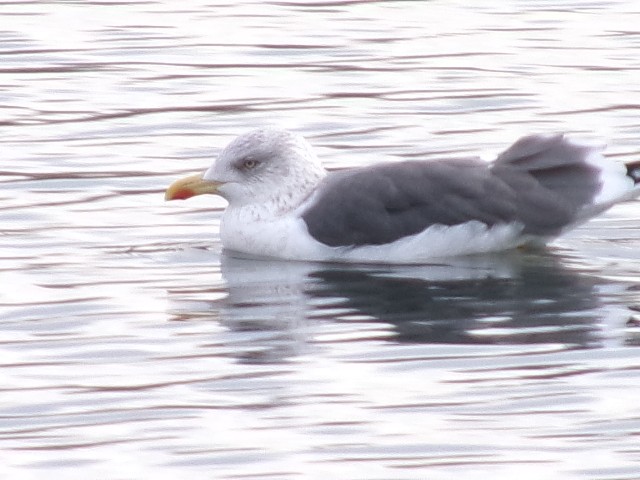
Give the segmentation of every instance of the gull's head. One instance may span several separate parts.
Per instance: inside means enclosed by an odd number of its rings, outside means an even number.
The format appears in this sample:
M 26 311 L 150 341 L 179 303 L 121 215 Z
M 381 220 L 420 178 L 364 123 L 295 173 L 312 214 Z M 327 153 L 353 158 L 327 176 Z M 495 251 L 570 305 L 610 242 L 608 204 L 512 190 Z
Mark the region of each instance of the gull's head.
M 310 194 L 326 173 L 312 149 L 303 137 L 284 130 L 261 129 L 246 133 L 238 137 L 225 147 L 211 167 L 202 175 L 194 175 L 175 182 L 166 190 L 165 200 L 184 199 L 206 193 L 217 194 L 225 198 L 231 206 L 238 206 L 275 202 L 278 208 L 290 208 L 296 206 Z

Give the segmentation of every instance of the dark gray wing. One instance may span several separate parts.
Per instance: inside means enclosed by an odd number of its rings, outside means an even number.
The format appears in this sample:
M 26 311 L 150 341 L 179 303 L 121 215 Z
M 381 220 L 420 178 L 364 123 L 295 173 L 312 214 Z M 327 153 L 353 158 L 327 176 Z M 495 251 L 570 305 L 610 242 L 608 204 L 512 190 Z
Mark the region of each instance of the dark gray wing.
M 407 162 L 388 164 L 336 173 L 328 177 L 322 184 L 313 204 L 302 214 L 311 235 L 320 242 L 330 246 L 348 246 L 385 244 L 406 236 L 415 234 L 434 224 L 454 225 L 476 220 L 492 225 L 511 222 L 517 215 L 516 192 L 502 181 L 491 174 L 487 164 L 478 160 L 461 160 L 457 161 Z
M 562 201 L 567 202 L 573 209 L 578 210 L 591 202 L 600 191 L 602 186 L 601 169 L 585 161 L 591 153 L 596 153 L 599 149 L 589 146 L 575 144 L 566 140 L 562 134 L 551 136 L 528 136 L 519 140 L 497 158 L 492 167 L 493 173 L 507 182 L 513 184 L 517 188 L 519 184 L 517 177 L 527 174 L 548 190 L 551 194 L 558 195 Z
M 598 186 L 593 174 L 589 174 L 584 159 L 588 151 L 582 152 L 565 151 L 563 137 L 528 137 L 521 140 L 500 156 L 494 164 L 488 164 L 478 159 L 422 162 L 416 161 L 377 165 L 372 167 L 343 171 L 329 175 L 321 185 L 313 204 L 302 214 L 311 235 L 320 242 L 330 246 L 381 245 L 418 233 L 435 224 L 451 226 L 475 220 L 490 226 L 515 222 L 523 223 L 524 233 L 540 235 L 558 234 L 561 228 L 574 221 L 577 210 L 597 193 Z M 588 188 L 567 188 L 575 169 L 578 173 L 577 182 L 587 181 Z

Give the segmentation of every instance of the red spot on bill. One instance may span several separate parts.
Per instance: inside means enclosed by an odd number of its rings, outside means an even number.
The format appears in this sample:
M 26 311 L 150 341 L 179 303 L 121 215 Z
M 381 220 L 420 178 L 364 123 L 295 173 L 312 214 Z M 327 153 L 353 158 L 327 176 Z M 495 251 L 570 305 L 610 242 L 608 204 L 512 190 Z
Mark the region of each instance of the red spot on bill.
M 193 191 L 189 189 L 183 188 L 184 189 L 180 189 L 175 192 L 173 192 L 171 196 L 171 200 L 184 200 L 194 196 L 194 192 Z

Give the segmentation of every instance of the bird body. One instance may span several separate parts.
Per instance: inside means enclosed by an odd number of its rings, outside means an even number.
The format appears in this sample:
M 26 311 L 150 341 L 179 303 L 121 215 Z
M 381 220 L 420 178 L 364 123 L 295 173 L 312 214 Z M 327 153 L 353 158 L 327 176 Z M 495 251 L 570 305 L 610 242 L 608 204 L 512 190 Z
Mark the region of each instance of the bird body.
M 392 263 L 424 263 L 436 258 L 505 250 L 528 244 L 544 244 L 616 204 L 640 195 L 640 164 L 625 165 L 604 159 L 599 148 L 575 144 L 561 135 L 523 137 L 491 163 L 475 159 L 394 162 L 327 173 L 304 138 L 289 132 L 277 130 L 258 130 L 239 136 L 223 150 L 217 160 L 204 174 L 177 181 L 167 189 L 166 199 L 186 198 L 203 193 L 218 193 L 230 202 L 221 220 L 220 234 L 224 249 L 251 255 L 295 260 Z

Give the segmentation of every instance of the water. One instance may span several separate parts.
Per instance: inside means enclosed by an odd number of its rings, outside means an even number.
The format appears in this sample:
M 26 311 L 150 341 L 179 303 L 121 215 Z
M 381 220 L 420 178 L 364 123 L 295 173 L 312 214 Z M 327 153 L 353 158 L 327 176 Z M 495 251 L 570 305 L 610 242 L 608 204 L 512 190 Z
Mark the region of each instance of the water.
M 224 201 L 210 197 L 165 204 L 161 192 L 176 177 L 206 168 L 219 149 L 234 136 L 253 127 L 274 124 L 304 133 L 330 168 L 368 164 L 376 161 L 496 153 L 524 133 L 570 131 L 577 137 L 609 141 L 608 153 L 620 162 L 637 159 L 640 136 L 637 100 L 640 90 L 640 7 L 632 1 L 458 2 L 207 2 L 193 1 L 15 2 L 0 4 L 0 132 L 3 144 L 0 171 L 0 421 L 1 479 L 84 478 L 364 479 L 473 478 L 640 479 L 640 385 L 638 313 L 640 306 L 640 210 L 637 202 L 620 206 L 554 244 L 547 252 L 518 253 L 452 261 L 418 267 L 343 266 L 242 260 L 222 255 L 217 230 Z

